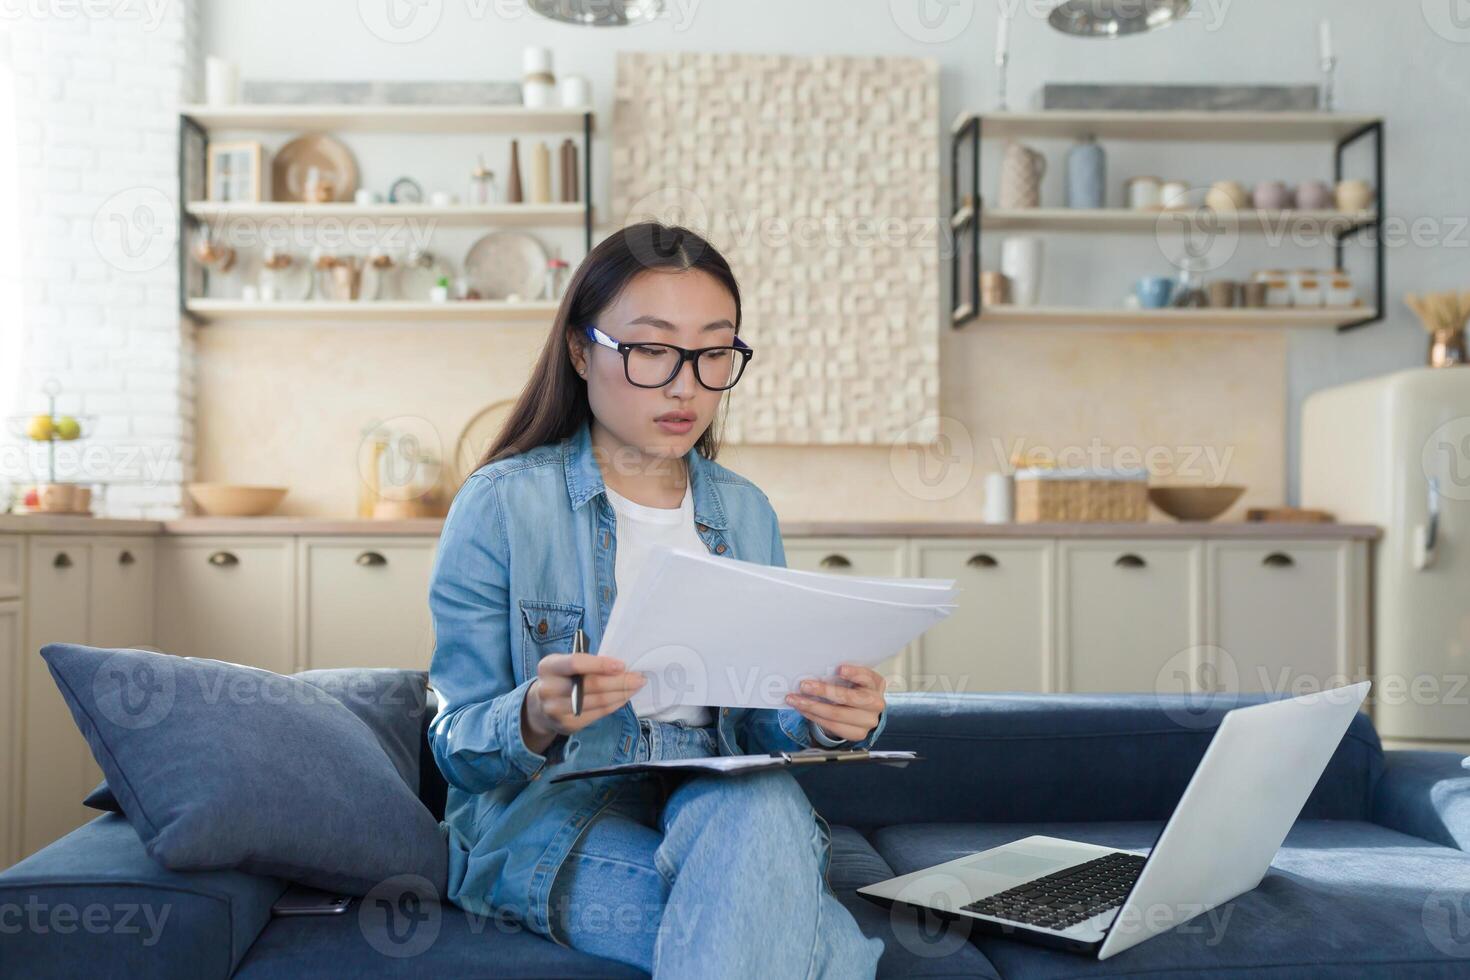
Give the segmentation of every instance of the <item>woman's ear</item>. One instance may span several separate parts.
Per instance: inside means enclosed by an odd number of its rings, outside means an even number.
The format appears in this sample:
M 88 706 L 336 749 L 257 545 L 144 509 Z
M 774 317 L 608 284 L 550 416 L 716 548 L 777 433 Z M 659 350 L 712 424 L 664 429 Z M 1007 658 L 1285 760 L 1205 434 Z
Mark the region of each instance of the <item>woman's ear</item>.
M 576 373 L 585 379 L 587 374 L 586 344 L 573 337 L 569 336 L 567 340 L 568 354 Z

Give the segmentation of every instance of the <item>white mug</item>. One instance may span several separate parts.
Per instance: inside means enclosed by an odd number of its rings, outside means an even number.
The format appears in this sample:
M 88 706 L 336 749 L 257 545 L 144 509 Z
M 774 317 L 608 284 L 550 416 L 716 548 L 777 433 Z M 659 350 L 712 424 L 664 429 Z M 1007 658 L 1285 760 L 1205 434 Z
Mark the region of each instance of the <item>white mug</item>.
M 355 191 L 354 198 L 355 205 L 364 206 L 368 206 L 377 204 L 381 201 L 378 192 L 367 188 L 360 188 Z
M 1010 280 L 1011 302 L 1017 306 L 1034 306 L 1038 303 L 1041 281 L 1043 246 L 1042 238 L 1032 236 L 1016 236 L 1007 238 L 1002 242 L 1001 257 L 1001 270 Z
M 430 196 L 430 204 L 434 207 L 449 207 L 458 203 L 457 196 L 450 192 L 441 190 L 434 190 Z

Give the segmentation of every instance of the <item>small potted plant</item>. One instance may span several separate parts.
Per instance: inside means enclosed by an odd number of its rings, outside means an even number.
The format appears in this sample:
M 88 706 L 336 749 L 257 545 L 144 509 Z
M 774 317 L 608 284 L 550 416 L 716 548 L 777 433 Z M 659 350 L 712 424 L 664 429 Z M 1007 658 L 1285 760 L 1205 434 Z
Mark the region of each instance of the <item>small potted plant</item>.
M 1467 364 L 1465 325 L 1470 318 L 1470 292 L 1457 293 L 1452 291 L 1422 295 L 1407 294 L 1404 301 L 1415 312 L 1430 335 L 1429 365 L 1436 368 Z

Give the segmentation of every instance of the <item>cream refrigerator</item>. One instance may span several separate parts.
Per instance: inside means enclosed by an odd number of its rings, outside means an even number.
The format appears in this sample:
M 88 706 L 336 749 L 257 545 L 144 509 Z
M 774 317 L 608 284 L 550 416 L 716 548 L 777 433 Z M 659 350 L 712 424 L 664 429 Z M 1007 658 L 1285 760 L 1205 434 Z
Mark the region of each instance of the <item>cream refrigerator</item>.
M 1340 521 L 1376 524 L 1383 532 L 1374 549 L 1372 690 L 1373 718 L 1382 738 L 1460 747 L 1470 743 L 1470 367 L 1407 370 L 1318 392 L 1305 401 L 1302 420 L 1300 493 L 1302 506 L 1330 510 Z

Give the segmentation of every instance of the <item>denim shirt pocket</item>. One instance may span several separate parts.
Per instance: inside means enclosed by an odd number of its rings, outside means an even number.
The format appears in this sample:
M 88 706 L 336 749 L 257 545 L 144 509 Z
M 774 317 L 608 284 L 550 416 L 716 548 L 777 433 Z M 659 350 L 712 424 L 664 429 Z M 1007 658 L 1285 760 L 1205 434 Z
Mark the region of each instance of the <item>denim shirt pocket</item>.
M 549 654 L 570 652 L 574 633 L 583 624 L 584 608 L 578 604 L 521 599 L 519 603 L 523 622 L 523 637 L 521 653 L 522 680 L 535 676 L 540 659 Z

